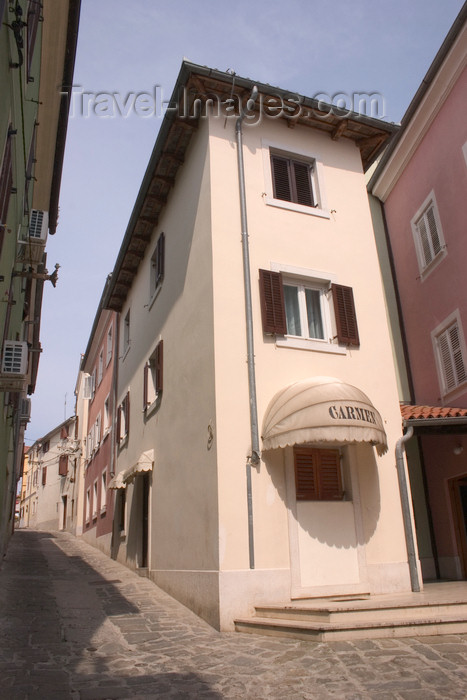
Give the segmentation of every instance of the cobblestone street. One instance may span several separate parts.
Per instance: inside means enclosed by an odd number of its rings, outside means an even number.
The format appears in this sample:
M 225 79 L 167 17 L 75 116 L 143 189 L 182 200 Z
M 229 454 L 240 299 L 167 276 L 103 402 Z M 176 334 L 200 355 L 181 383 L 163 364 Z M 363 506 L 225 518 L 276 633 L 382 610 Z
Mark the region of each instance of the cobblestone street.
M 467 698 L 467 635 L 325 643 L 306 642 L 236 633 L 218 633 L 151 583 L 69 534 L 20 530 L 14 534 L 0 572 L 0 699 L 11 700 L 23 698 L 100 700 L 118 698 L 172 698 L 313 699 L 438 700 Z

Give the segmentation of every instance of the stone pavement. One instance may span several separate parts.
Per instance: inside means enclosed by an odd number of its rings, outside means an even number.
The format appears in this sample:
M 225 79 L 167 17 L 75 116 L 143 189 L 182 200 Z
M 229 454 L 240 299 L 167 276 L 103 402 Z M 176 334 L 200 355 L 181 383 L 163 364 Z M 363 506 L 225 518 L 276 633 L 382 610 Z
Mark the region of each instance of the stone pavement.
M 212 700 L 226 698 L 261 699 L 364 700 L 442 700 L 467 698 L 467 635 L 324 643 L 217 632 L 150 582 L 110 559 L 81 540 L 66 533 L 48 533 L 22 530 L 15 532 L 0 571 L 0 699 L 5 700 L 27 699 L 54 700 L 101 700 L 121 698 L 170 698 Z

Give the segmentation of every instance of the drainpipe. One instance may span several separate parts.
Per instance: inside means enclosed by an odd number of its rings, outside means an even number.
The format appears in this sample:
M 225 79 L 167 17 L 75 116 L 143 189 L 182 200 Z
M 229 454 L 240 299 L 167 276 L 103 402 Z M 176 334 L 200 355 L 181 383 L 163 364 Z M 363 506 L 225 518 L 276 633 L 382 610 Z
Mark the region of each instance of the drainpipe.
M 413 435 L 414 430 L 413 426 L 409 426 L 406 433 L 396 442 L 396 465 L 398 477 L 401 500 L 404 527 L 412 591 L 417 592 L 421 590 L 418 572 L 414 531 L 409 498 L 409 492 L 404 461 L 404 454 L 405 444 Z
M 247 356 L 249 391 L 251 445 L 251 455 L 247 458 L 246 469 L 247 491 L 249 551 L 249 561 L 250 569 L 255 569 L 254 553 L 252 494 L 251 465 L 258 466 L 260 463 L 260 453 L 255 374 L 253 328 L 249 251 L 244 170 L 243 154 L 242 123 L 246 113 L 242 110 L 236 122 L 236 131 L 241 218 L 244 286 L 247 344 Z M 258 87 L 254 86 L 247 104 L 247 109 L 252 109 L 258 94 Z

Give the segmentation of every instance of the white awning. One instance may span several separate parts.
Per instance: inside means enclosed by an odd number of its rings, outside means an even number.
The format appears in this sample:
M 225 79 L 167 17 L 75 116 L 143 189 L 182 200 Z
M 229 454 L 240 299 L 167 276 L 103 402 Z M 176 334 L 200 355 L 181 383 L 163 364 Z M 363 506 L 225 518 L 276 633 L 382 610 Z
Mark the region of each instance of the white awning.
M 115 489 L 126 488 L 127 484 L 130 482 L 140 473 L 152 471 L 154 462 L 154 450 L 152 449 L 141 454 L 136 464 L 124 470 L 120 471 L 117 475 L 113 477 L 109 483 L 109 488 Z
M 330 377 L 313 377 L 292 384 L 277 393 L 270 402 L 264 417 L 262 435 L 264 450 L 309 443 L 349 444 L 367 442 L 377 447 L 378 455 L 387 451 L 387 438 L 380 415 L 367 396 L 359 389 L 338 379 Z

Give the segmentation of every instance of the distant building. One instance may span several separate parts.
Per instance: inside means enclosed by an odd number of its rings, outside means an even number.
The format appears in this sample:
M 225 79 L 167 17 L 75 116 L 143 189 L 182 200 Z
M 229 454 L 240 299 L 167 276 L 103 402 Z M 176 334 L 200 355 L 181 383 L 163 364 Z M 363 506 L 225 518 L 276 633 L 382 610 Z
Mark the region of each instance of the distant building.
M 421 564 L 425 579 L 441 578 L 458 579 L 467 577 L 467 288 L 465 272 L 467 265 L 465 197 L 467 190 L 467 5 L 464 5 L 407 110 L 400 129 L 384 155 L 370 181 L 369 191 L 381 201 L 385 219 L 373 204 L 376 231 L 383 262 L 383 272 L 388 290 L 395 280 L 396 294 L 388 295 L 396 354 L 399 361 L 403 424 L 415 432 L 407 447 Z M 387 237 L 389 256 L 383 255 Z
M 108 488 L 115 469 L 114 419 L 115 413 L 115 374 L 117 363 L 116 339 L 118 335 L 118 315 L 114 312 L 105 309 L 99 305 L 87 348 L 81 362 L 78 398 L 81 402 L 83 413 L 81 422 L 82 426 L 82 476 L 81 524 L 79 532 L 88 541 L 110 555 L 114 508 L 113 492 Z
M 234 616 L 250 613 L 254 604 L 313 596 L 409 591 L 419 577 L 416 555 L 409 567 L 394 453 L 402 434 L 398 392 L 364 174 L 397 128 L 363 115 L 341 113 L 287 91 L 184 62 L 150 160 L 102 305 L 120 316 L 116 368 L 115 475 L 109 485 L 116 493 L 112 556 L 141 572 L 219 629 L 232 629 Z M 105 332 L 93 347 L 88 372 L 98 359 Z M 94 474 L 86 486 L 92 508 Z
M 17 484 L 21 473 L 24 431 L 30 415 L 30 395 L 34 392 L 41 349 L 40 340 L 40 324 L 43 287 L 45 281 L 56 282 L 57 271 L 48 269 L 45 250 L 48 233 L 56 233 L 61 174 L 68 118 L 68 94 L 71 90 L 81 0 L 12 0 L 0 2 L 0 300 L 0 331 L 2 340 L 0 355 L 0 562 L 12 532 Z

